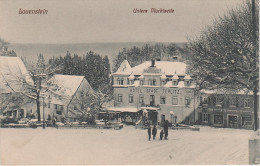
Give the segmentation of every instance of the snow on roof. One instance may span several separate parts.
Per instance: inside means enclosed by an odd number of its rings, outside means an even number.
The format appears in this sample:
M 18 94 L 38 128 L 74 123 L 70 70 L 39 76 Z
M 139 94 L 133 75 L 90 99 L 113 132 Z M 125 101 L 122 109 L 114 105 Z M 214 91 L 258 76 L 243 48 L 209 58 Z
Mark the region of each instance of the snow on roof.
M 124 60 L 121 64 L 119 68 L 118 69 L 114 74 L 127 74 L 127 75 L 131 74 L 131 67 L 128 61 L 126 60 Z
M 132 74 L 127 78 L 130 79 L 134 79 L 136 77 Z
M 176 73 L 175 73 L 172 78 L 173 79 L 174 79 L 178 80 L 179 78 Z
M 186 80 L 187 80 L 191 79 L 190 75 L 187 75 L 183 78 Z
M 84 76 L 66 75 L 62 75 L 56 74 L 58 75 L 54 75 L 48 82 L 48 84 L 53 85 L 55 85 L 57 89 L 56 90 L 57 93 L 59 93 L 63 94 L 67 96 L 73 96 L 77 90 L 84 78 Z
M 186 71 L 186 64 L 182 62 L 178 62 L 162 61 L 155 61 L 155 68 L 159 69 L 161 71 L 165 72 L 165 75 L 174 75 L 175 71 L 178 75 L 185 75 Z M 132 68 L 129 68 L 125 70 L 124 71 L 120 70 L 120 74 L 127 74 L 131 73 L 135 75 L 142 75 L 145 69 L 147 69 L 151 66 L 151 62 L 149 61 L 147 61 L 143 63 Z M 115 74 L 119 74 L 118 70 Z
M 248 95 L 253 95 L 253 92 L 251 91 L 246 90 L 242 90 L 236 91 L 232 90 L 216 89 L 211 89 L 213 90 L 209 89 L 204 89 L 200 90 L 201 93 L 208 94 L 233 94 Z M 259 92 L 256 94 L 259 95 Z
M 142 75 L 139 77 L 137 78 L 141 79 L 144 79 L 144 76 Z
M 131 85 L 128 86 L 140 86 L 140 80 L 135 80 L 133 84 Z
M 166 75 L 164 74 L 162 74 L 161 79 L 167 79 Z
M 178 88 L 182 88 L 185 87 L 184 81 L 179 81 L 178 86 Z
M 14 89 L 16 93 L 17 92 L 22 91 L 24 81 L 29 84 L 33 86 L 33 82 L 22 60 L 18 57 L 14 57 L 0 56 L 0 93 L 8 93 L 13 92 L 12 89 Z M 9 84 L 10 86 L 10 87 L 8 86 Z

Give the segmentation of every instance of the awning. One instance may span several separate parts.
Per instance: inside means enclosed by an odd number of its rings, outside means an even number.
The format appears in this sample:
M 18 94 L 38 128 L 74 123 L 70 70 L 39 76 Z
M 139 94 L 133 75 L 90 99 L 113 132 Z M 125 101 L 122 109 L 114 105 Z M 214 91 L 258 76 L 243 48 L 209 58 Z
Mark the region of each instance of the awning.
M 110 111 L 127 112 L 138 112 L 138 109 L 133 107 L 112 107 L 108 108 L 105 108 Z
M 141 107 L 141 109 L 146 110 L 159 110 L 161 108 L 153 107 Z

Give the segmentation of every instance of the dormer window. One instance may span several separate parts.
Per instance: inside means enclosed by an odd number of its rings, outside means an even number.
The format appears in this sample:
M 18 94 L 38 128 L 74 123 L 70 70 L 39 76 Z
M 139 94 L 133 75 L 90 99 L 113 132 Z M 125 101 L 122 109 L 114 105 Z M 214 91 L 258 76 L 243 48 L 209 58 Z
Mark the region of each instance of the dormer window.
M 156 80 L 154 78 L 153 80 L 149 80 L 149 85 L 154 86 L 156 85 Z
M 124 81 L 124 79 L 122 78 L 118 78 L 117 81 L 118 86 L 119 85 L 123 85 Z
M 173 85 L 176 86 L 177 86 L 177 80 L 173 80 Z
M 134 84 L 134 80 L 130 80 L 130 84 L 133 85 Z
M 140 85 L 143 85 L 143 82 L 145 81 L 141 80 L 140 81 Z
M 188 86 L 192 85 L 191 84 L 191 81 L 187 81 L 186 84 Z
M 162 81 L 162 85 L 165 85 L 166 83 L 166 81 Z

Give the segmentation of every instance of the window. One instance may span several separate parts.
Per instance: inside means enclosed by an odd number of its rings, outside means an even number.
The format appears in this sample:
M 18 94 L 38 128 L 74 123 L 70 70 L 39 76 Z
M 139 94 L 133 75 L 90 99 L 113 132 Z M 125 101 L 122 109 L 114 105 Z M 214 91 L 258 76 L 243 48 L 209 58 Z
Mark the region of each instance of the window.
M 242 126 L 247 125 L 252 125 L 252 118 L 250 117 L 242 117 Z
M 208 113 L 203 113 L 202 116 L 202 121 L 206 123 L 208 123 L 209 119 L 208 116 L 209 118 Z
M 162 81 L 162 85 L 165 85 L 166 81 Z
M 223 98 L 221 97 L 223 96 L 217 96 L 216 99 L 216 105 L 222 105 Z
M 156 85 L 156 80 L 154 78 L 153 80 L 149 80 L 149 85 L 154 86 Z
M 190 98 L 189 97 L 185 97 L 185 104 L 186 106 L 190 105 Z
M 60 111 L 56 111 L 56 114 L 61 115 L 63 113 Z
M 172 101 L 173 106 L 174 105 L 178 105 L 178 100 L 177 96 L 173 96 Z
M 48 108 L 50 108 L 50 101 L 48 104 Z
M 187 86 L 190 86 L 191 84 L 190 80 L 189 82 L 188 80 L 186 83 Z
M 140 85 L 143 85 L 143 80 L 140 80 Z
M 173 82 L 174 87 L 175 86 L 177 86 L 177 81 L 175 79 Z
M 160 104 L 166 104 L 166 97 L 165 96 L 161 96 L 160 100 Z
M 249 98 L 245 98 L 244 101 L 244 107 L 250 107 L 250 99 Z
M 118 86 L 119 85 L 123 85 L 124 79 L 122 78 L 118 78 L 117 81 Z
M 155 96 L 154 95 L 150 95 L 150 105 L 153 106 L 155 105 Z
M 57 104 L 55 104 L 55 108 L 57 111 Z
M 223 124 L 223 115 L 214 115 L 214 124 Z
M 152 82 L 152 85 L 155 86 L 156 85 L 156 81 L 155 78 Z
M 122 94 L 118 94 L 118 102 L 123 102 L 123 95 Z
M 139 103 L 144 103 L 144 97 L 145 96 L 141 95 L 139 97 Z
M 129 103 L 133 103 L 134 96 L 131 94 L 129 94 Z
M 229 105 L 232 107 L 235 107 L 236 105 L 236 98 L 235 97 L 231 97 L 229 101 Z
M 61 105 L 61 110 L 63 110 L 63 105 Z

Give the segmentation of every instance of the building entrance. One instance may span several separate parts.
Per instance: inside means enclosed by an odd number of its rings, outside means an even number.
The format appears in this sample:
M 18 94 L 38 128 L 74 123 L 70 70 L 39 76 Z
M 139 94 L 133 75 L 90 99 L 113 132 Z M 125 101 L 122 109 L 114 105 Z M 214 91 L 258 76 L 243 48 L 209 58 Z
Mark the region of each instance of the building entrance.
M 238 120 L 236 115 L 229 115 L 228 118 L 228 127 L 230 127 L 234 128 L 238 127 Z
M 158 112 L 154 111 L 149 111 L 148 114 L 148 118 L 151 122 L 152 120 L 152 124 L 157 124 L 157 118 Z
M 214 125 L 217 125 L 222 126 L 224 121 L 223 116 L 224 115 L 214 115 Z

